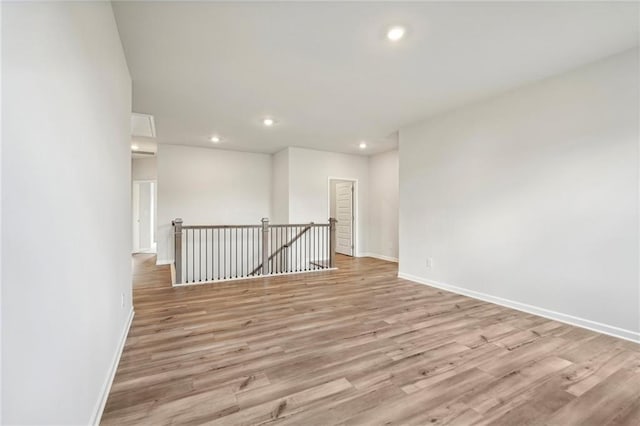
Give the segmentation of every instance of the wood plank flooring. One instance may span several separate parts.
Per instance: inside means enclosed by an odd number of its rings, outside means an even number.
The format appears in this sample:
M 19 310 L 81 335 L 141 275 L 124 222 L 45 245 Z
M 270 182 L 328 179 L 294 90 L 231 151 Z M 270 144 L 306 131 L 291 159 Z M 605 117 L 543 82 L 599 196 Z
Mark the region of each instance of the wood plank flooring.
M 640 345 L 399 279 L 396 264 L 369 258 L 339 258 L 339 270 L 171 289 L 168 266 L 155 266 L 153 256 L 139 254 L 135 259 L 134 302 L 136 313 L 102 420 L 102 425 L 179 424 L 248 425 L 270 423 L 286 425 L 438 424 L 557 425 L 640 425 Z

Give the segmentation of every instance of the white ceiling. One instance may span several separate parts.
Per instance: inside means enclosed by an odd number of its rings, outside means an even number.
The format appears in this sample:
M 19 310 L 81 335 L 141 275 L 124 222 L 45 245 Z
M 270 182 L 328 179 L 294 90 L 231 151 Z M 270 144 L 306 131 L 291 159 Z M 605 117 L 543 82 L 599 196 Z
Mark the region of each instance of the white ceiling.
M 114 10 L 133 81 L 134 111 L 154 115 L 158 142 L 214 147 L 208 137 L 217 132 L 223 139 L 218 148 L 273 153 L 289 145 L 342 152 L 371 154 L 396 147 L 396 131 L 402 126 L 438 112 L 578 66 L 638 45 L 638 3 L 561 3 L 328 3 L 300 3 L 114 2 Z M 407 26 L 407 37 L 396 45 L 385 39 L 385 30 L 392 25 Z M 278 120 L 274 128 L 265 128 L 260 120 L 268 114 Z M 363 139 L 370 145 L 363 153 L 357 146 Z

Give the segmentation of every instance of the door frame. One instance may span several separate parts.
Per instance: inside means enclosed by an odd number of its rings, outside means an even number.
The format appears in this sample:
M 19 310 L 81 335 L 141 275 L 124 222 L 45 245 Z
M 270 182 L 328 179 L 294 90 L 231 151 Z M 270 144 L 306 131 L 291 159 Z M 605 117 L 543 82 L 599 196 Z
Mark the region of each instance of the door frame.
M 331 214 L 331 181 L 333 180 L 348 181 L 353 182 L 354 190 L 354 194 L 352 202 L 353 216 L 352 236 L 353 250 L 353 257 L 361 257 L 358 250 L 359 216 L 359 208 L 358 197 L 359 191 L 357 178 L 329 176 L 327 179 L 327 217 L 329 218 Z
M 153 253 L 158 249 L 154 244 L 156 236 L 157 196 L 157 180 L 143 179 L 139 180 L 132 180 L 131 192 L 132 236 L 131 240 L 132 246 L 132 253 Z M 138 200 L 135 200 L 135 193 L 134 189 L 139 183 L 149 183 L 153 184 L 152 189 L 152 203 L 152 211 L 150 223 L 151 245 L 148 249 L 142 250 L 139 246 L 139 229 L 136 222 L 136 215 L 135 204 Z M 136 231 L 138 231 L 138 247 L 134 247 L 135 235 Z

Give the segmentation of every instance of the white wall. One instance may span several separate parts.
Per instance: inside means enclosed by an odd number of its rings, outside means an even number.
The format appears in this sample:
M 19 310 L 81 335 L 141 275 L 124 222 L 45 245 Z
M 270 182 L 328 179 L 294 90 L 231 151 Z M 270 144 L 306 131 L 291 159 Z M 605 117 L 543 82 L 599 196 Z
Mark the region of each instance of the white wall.
M 3 416 L 2 407 L 3 396 L 2 393 L 2 382 L 3 384 L 2 375 L 2 344 L 3 340 L 2 335 L 2 328 L 0 325 L 0 423 L 2 423 Z M 2 178 L 1 180 L 2 172 L 2 144 L 0 144 L 0 242 L 2 241 Z M 2 244 L 0 243 L 0 322 L 2 317 L 2 287 L 1 283 L 2 277 Z M 0 127 L 2 130 L 2 105 L 3 101 L 0 101 Z M 2 19 L 2 3 L 0 3 L 0 24 Z M 2 96 L 2 84 L 0 84 L 0 100 L 3 99 Z M 0 65 L 0 82 L 2 82 L 2 68 Z M 0 30 L 0 46 L 2 45 L 2 35 Z M 2 136 L 0 132 L 0 141 L 2 140 Z M 2 49 L 1 47 L 0 47 L 0 54 Z
M 327 222 L 329 215 L 329 177 L 354 179 L 358 180 L 356 245 L 357 255 L 373 255 L 392 259 L 397 257 L 397 151 L 368 157 L 290 147 L 275 154 L 269 155 L 182 146 L 160 145 L 158 156 L 158 262 L 165 263 L 172 259 L 171 220 L 181 216 L 185 224 L 258 224 L 262 217 L 269 217 L 272 223 Z M 370 166 L 377 174 L 374 185 L 369 181 Z M 375 240 L 374 251 L 368 250 L 368 238 Z M 369 209 L 377 210 L 373 223 L 369 218 Z M 374 199 L 369 200 L 370 191 Z
M 131 163 L 132 165 L 132 180 L 157 180 L 157 157 L 152 157 L 150 158 L 140 158 L 132 159 Z
M 159 145 L 158 150 L 158 180 L 157 221 L 158 263 L 165 263 L 173 259 L 172 220 L 179 217 L 183 219 L 185 225 L 220 224 L 260 224 L 261 217 L 269 217 L 271 194 L 271 155 L 172 145 Z
M 374 256 L 390 260 L 398 260 L 398 218 L 399 178 L 399 152 L 395 150 L 384 153 L 370 156 L 369 161 L 370 190 L 369 195 L 369 230 L 368 251 Z
M 271 193 L 271 215 L 270 220 L 272 223 L 283 224 L 289 223 L 289 150 L 285 149 L 272 155 L 272 176 L 273 174 Z
M 289 214 L 289 219 L 291 223 L 313 222 L 324 223 L 328 221 L 329 213 L 329 177 L 338 178 L 357 179 L 356 211 L 358 223 L 356 229 L 356 254 L 361 255 L 366 252 L 368 227 L 368 196 L 369 180 L 368 157 L 298 148 L 289 148 L 290 185 Z
M 131 278 L 130 141 L 131 82 L 111 8 L 108 2 L 66 3 L 4 3 L 2 17 L 3 44 L 2 61 L 3 92 L 2 171 L 3 220 L 2 225 L 2 387 L 3 424 L 88 424 L 100 410 L 132 309 L 131 298 Z
M 638 50 L 633 50 L 505 94 L 496 98 L 449 112 L 400 130 L 400 272 L 404 276 L 458 287 L 458 291 L 479 295 L 534 311 L 630 338 L 638 338 L 640 329 L 638 227 L 638 125 L 639 81 Z M 426 257 L 434 259 L 432 268 L 426 268 Z
M 275 154 L 270 155 L 171 145 L 160 145 L 157 159 L 158 191 L 158 263 L 166 263 L 173 259 L 171 233 L 171 221 L 180 216 L 186 224 L 259 224 L 261 217 L 269 217 L 272 223 L 325 223 L 329 216 L 329 177 L 354 179 L 358 180 L 356 245 L 357 255 L 371 255 L 392 259 L 397 258 L 397 209 L 398 177 L 397 151 L 368 157 L 290 147 Z M 374 180 L 369 181 L 370 167 L 377 175 Z M 134 174 L 139 174 L 142 167 L 136 167 L 137 159 L 134 163 Z M 368 248 L 368 238 L 374 240 L 373 251 Z M 377 211 L 372 221 L 369 217 L 369 210 Z

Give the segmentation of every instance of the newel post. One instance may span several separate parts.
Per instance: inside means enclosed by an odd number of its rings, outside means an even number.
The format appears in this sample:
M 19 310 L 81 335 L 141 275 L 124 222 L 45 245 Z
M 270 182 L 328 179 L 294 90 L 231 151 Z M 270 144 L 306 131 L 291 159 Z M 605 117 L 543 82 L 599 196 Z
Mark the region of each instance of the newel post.
M 337 220 L 334 218 L 329 218 L 329 227 L 330 231 L 329 266 L 331 268 L 335 268 L 336 258 L 336 226 Z
M 174 227 L 174 256 L 175 278 L 176 283 L 182 283 L 182 227 L 183 221 L 180 217 L 171 222 Z
M 269 265 L 269 218 L 262 218 L 262 275 L 265 276 L 270 274 Z

